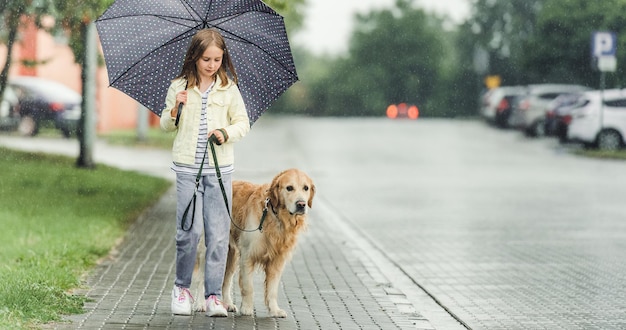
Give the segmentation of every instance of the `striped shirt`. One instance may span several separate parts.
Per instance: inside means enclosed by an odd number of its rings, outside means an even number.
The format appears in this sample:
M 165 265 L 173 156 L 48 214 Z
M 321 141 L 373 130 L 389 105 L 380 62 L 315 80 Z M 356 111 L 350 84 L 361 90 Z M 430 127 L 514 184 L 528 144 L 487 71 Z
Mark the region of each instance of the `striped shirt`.
M 206 91 L 202 93 L 202 99 L 201 114 L 198 140 L 196 148 L 195 161 L 193 165 L 177 163 L 175 161 L 172 168 L 176 173 L 181 173 L 197 175 L 206 152 L 206 156 L 202 170 L 202 176 L 209 175 L 215 175 L 216 173 L 215 168 L 210 166 L 208 157 L 212 157 L 208 143 L 207 106 L 209 93 L 214 85 L 211 85 Z M 228 174 L 234 172 L 234 166 L 230 164 L 225 166 L 220 166 L 220 172 L 223 174 Z

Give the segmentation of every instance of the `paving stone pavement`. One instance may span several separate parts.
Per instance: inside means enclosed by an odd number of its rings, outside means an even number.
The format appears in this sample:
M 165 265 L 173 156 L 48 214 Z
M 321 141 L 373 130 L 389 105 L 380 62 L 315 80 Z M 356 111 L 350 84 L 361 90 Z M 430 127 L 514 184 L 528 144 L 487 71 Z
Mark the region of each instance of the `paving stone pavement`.
M 82 314 L 69 316 L 63 322 L 47 325 L 46 328 L 65 329 L 325 329 L 462 329 L 459 323 L 454 320 L 427 295 L 398 272 L 394 272 L 391 265 L 375 253 L 375 249 L 362 239 L 326 207 L 322 196 L 316 196 L 316 207 L 310 212 L 308 230 L 302 234 L 292 260 L 285 266 L 279 294 L 279 305 L 289 313 L 286 319 L 269 318 L 263 302 L 262 275 L 258 273 L 255 278 L 255 316 L 241 316 L 230 314 L 228 318 L 210 318 L 201 313 L 190 316 L 173 316 L 170 311 L 171 291 L 174 280 L 175 243 L 174 239 L 175 191 L 173 187 L 161 197 L 162 201 L 145 211 L 129 229 L 121 244 L 89 274 L 82 289 L 75 292 L 89 297 Z M 174 179 L 166 168 L 156 168 L 154 164 L 168 164 L 166 154 L 147 149 L 130 149 L 110 146 L 98 141 L 97 162 Z M 27 139 L 2 137 L 0 144 L 8 147 L 39 152 L 47 152 L 75 156 L 77 151 L 71 141 L 38 139 L 36 144 Z M 234 286 L 234 296 L 238 304 L 238 287 Z
M 387 281 L 379 283 L 381 276 L 375 267 L 363 263 L 352 246 L 341 237 L 341 232 L 334 230 L 313 215 L 308 229 L 302 237 L 293 259 L 288 264 L 283 275 L 279 303 L 290 314 L 285 320 L 268 317 L 262 298 L 262 276 L 258 273 L 255 279 L 255 313 L 253 317 L 235 316 L 231 313 L 228 318 L 208 318 L 201 312 L 189 317 L 170 314 L 170 294 L 174 277 L 174 262 L 175 244 L 173 236 L 174 231 L 175 189 L 171 188 L 162 198 L 163 202 L 146 211 L 129 230 L 120 248 L 96 268 L 85 284 L 85 289 L 76 293 L 86 295 L 91 301 L 86 304 L 84 314 L 67 317 L 70 323 L 56 324 L 55 329 L 271 329 L 434 329 L 427 320 L 416 312 L 403 313 L 391 299 L 388 292 L 393 292 Z

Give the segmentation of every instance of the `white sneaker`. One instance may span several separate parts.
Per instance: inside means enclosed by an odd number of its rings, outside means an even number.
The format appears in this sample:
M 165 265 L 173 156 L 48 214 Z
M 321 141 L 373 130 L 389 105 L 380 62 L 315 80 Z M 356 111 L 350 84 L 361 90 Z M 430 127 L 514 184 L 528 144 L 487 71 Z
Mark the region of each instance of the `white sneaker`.
M 228 313 L 222 302 L 214 295 L 210 295 L 206 300 L 206 304 L 207 310 L 206 315 L 210 317 L 227 317 Z
M 180 315 L 191 315 L 192 313 L 193 298 L 189 290 L 186 288 L 179 287 L 175 285 L 172 291 L 172 298 L 171 309 L 173 314 Z

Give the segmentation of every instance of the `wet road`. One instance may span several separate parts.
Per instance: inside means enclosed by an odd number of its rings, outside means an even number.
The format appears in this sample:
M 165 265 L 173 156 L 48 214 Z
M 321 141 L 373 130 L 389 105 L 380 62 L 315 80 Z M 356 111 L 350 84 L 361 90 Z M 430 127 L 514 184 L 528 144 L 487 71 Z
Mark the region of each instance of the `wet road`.
M 263 119 L 238 148 L 238 173 L 262 167 L 275 172 L 287 165 L 305 168 L 316 181 L 320 198 L 375 246 L 413 282 L 423 288 L 462 323 L 473 329 L 626 329 L 626 175 L 626 162 L 588 159 L 569 154 L 551 139 L 527 139 L 517 132 L 496 130 L 478 121 L 450 121 L 442 120 L 394 121 L 383 119 L 279 119 L 268 117 Z

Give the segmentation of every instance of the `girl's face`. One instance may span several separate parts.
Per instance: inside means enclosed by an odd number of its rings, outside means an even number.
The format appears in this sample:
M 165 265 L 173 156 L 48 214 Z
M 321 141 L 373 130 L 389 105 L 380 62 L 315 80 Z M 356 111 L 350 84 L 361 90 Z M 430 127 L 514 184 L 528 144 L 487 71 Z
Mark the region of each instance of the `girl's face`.
M 223 50 L 216 46 L 210 45 L 204 52 L 201 57 L 197 60 L 196 65 L 201 81 L 210 81 L 214 80 L 215 75 L 220 67 L 221 67 L 223 55 Z

